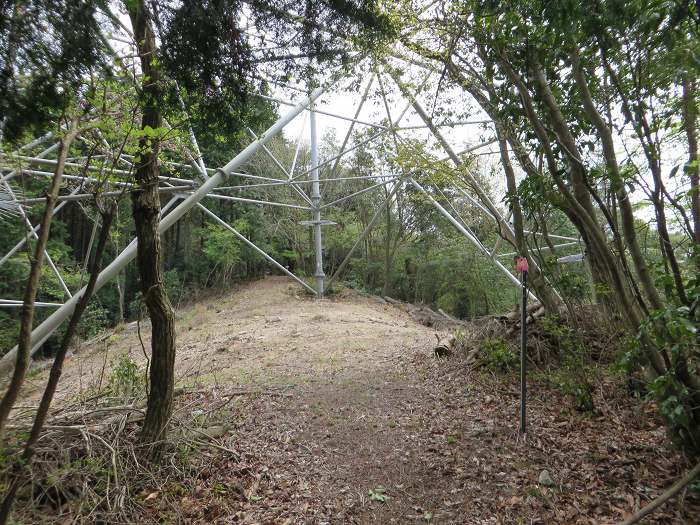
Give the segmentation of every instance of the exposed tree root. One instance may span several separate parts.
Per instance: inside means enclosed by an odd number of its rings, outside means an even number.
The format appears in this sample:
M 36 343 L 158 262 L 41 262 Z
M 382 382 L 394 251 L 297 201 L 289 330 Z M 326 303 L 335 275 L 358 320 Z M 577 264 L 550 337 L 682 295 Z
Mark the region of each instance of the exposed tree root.
M 686 486 L 696 478 L 700 473 L 700 462 L 694 468 L 689 471 L 670 488 L 665 492 L 626 520 L 620 525 L 631 525 L 637 523 L 643 518 L 671 499 Z

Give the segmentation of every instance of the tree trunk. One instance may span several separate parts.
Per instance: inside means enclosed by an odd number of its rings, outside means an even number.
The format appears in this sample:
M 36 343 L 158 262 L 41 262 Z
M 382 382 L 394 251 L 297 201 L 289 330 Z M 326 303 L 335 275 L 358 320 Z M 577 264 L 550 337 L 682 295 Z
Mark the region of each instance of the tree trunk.
M 591 190 L 586 180 L 587 175 L 575 140 L 568 127 L 541 67 L 535 63 L 533 67 L 534 72 L 536 93 L 547 109 L 557 141 L 564 152 L 570 169 L 572 191 L 570 192 L 560 179 L 554 158 L 549 159 L 550 171 L 561 191 L 566 194 L 571 207 L 564 210 L 579 230 L 586 244 L 591 265 L 592 277 L 599 287 L 598 294 L 607 310 L 611 313 L 620 312 L 632 332 L 636 331 L 641 320 L 636 303 L 631 301 L 629 286 L 621 272 L 618 262 L 609 247 L 603 231 L 597 221 L 591 198 Z M 539 137 L 546 137 L 546 133 L 532 105 L 532 100 L 522 80 L 518 78 L 518 88 L 524 102 L 527 102 L 526 111 Z M 504 65 L 513 72 L 508 62 L 504 60 Z M 550 148 L 549 156 L 553 155 Z
M 384 281 L 382 295 L 385 296 L 389 295 L 390 289 L 390 281 L 392 261 L 393 259 L 391 251 L 392 229 L 391 206 L 390 199 L 388 199 L 388 191 L 385 185 L 384 188 L 386 196 L 387 194 L 387 199 L 385 207 L 386 231 L 385 242 L 385 256 Z
M 473 96 L 482 108 L 492 119 L 500 130 L 501 138 L 507 141 L 510 145 L 523 169 L 530 175 L 537 175 L 538 171 L 527 156 L 524 146 L 510 128 L 507 121 L 502 118 L 490 96 L 494 96 L 495 91 L 491 78 L 487 79 L 492 84 L 482 86 L 481 88 L 464 75 L 449 57 L 445 59 L 431 55 L 427 49 L 414 45 L 409 45 L 414 51 L 429 58 L 436 59 L 443 63 L 453 81 Z M 529 272 L 533 289 L 547 311 L 555 313 L 558 309 L 559 301 L 551 285 L 547 283 L 540 267 L 535 262 L 534 254 L 529 251 L 522 235 L 523 243 L 519 242 L 517 238 L 516 217 L 513 218 L 514 239 L 505 239 L 514 244 L 515 249 L 524 255 L 529 257 L 533 263 Z M 516 187 L 512 166 L 508 159 L 508 164 L 504 163 L 504 168 L 507 186 L 515 191 Z M 509 182 L 508 178 L 512 176 L 512 185 L 508 186 Z M 519 201 L 513 203 L 519 207 Z M 511 173 L 507 172 L 510 165 Z M 486 76 L 481 80 L 486 82 Z
M 158 191 L 158 178 L 159 174 L 158 157 L 160 145 L 157 133 L 155 137 L 143 137 L 140 142 L 140 150 L 136 160 L 135 178 L 138 184 L 138 191 L 132 192 L 132 208 L 138 242 L 137 261 L 140 277 L 140 286 L 152 325 L 150 380 L 146 414 L 141 435 L 142 442 L 152 445 L 151 457 L 158 460 L 165 437 L 167 425 L 172 412 L 174 383 L 175 337 L 173 310 L 163 281 L 161 241 L 158 231 L 160 216 L 160 201 Z M 160 103 L 162 94 L 160 72 L 154 61 L 156 50 L 156 43 L 145 0 L 126 3 L 137 43 L 144 80 L 142 86 L 142 129 L 150 128 L 154 130 L 161 128 L 162 122 Z
M 684 124 L 688 145 L 689 153 L 686 171 L 690 180 L 690 188 L 688 193 L 691 200 L 691 209 L 693 221 L 693 231 L 695 243 L 694 249 L 695 253 L 695 261 L 698 273 L 700 274 L 700 158 L 698 154 L 698 142 L 697 129 L 698 109 L 694 99 L 695 93 L 695 82 L 686 75 L 683 80 L 683 104 L 682 104 Z
M 79 132 L 77 118 L 72 121 L 70 129 L 61 140 L 57 163 L 46 198 L 46 203 L 31 264 L 30 273 L 25 289 L 20 316 L 20 329 L 17 350 L 16 362 L 10 384 L 0 404 L 0 432 L 1 432 L 18 397 L 31 357 L 31 336 L 35 311 L 35 303 L 44 256 L 54 209 L 59 191 L 66 160 L 71 144 Z
M 660 249 L 664 259 L 664 264 L 668 264 L 672 274 L 677 296 L 684 305 L 688 303 L 679 265 L 669 235 L 665 212 L 664 199 L 665 189 L 661 174 L 661 170 L 659 145 L 654 140 L 654 134 L 646 118 L 646 112 L 641 102 L 630 100 L 629 94 L 622 86 L 616 72 L 607 60 L 604 49 L 601 48 L 604 65 L 621 100 L 621 108 L 625 117 L 634 127 L 646 158 L 652 177 L 654 185 L 650 198 L 654 207 L 659 237 Z
M 659 309 L 663 307 L 663 303 L 655 286 L 637 239 L 633 210 L 620 173 L 615 151 L 612 133 L 602 117 L 595 107 L 580 65 L 578 55 L 574 52 L 572 56 L 574 68 L 574 76 L 578 89 L 581 94 L 585 112 L 589 119 L 596 128 L 601 142 L 609 178 L 619 204 L 624 236 L 636 271 L 646 295 L 654 309 Z
M 520 256 L 529 257 L 529 251 L 525 240 L 522 210 L 516 194 L 517 188 L 514 171 L 509 156 L 502 126 L 496 121 L 496 131 L 500 152 L 501 161 L 505 174 L 507 190 L 511 197 L 509 203 L 512 213 L 513 218 L 512 222 L 513 226 L 515 241 L 515 247 Z M 552 292 L 552 288 L 546 281 L 539 265 L 533 263 L 531 275 L 531 284 L 542 304 L 548 312 L 553 313 L 558 310 L 556 297 Z

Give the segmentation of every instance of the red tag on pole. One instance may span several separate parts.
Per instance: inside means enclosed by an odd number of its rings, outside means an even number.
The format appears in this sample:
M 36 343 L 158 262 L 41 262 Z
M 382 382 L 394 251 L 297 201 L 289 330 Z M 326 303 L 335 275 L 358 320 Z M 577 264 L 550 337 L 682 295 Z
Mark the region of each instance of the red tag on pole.
M 521 272 L 527 272 L 529 268 L 528 266 L 528 262 L 527 258 L 523 257 L 517 257 L 516 260 L 516 271 Z

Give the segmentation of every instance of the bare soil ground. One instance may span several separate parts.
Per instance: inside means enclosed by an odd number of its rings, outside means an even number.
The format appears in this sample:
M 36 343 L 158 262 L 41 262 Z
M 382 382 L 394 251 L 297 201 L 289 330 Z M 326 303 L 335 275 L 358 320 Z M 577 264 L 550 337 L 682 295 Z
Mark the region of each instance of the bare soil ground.
M 412 321 L 406 313 L 377 299 L 350 293 L 317 302 L 303 295 L 284 278 L 268 277 L 227 296 L 178 311 L 178 386 L 186 391 L 178 397 L 178 410 L 200 411 L 223 399 L 231 400 L 219 422 L 225 429 L 206 466 L 197 473 L 194 487 L 173 495 L 177 504 L 159 504 L 160 498 L 144 498 L 142 522 L 189 523 L 303 524 L 446 523 L 454 524 L 557 523 L 615 523 L 671 485 L 687 466 L 668 446 L 653 407 L 634 401 L 606 384 L 596 396 L 598 413 L 585 415 L 571 410 L 563 395 L 534 381 L 530 406 L 530 431 L 526 440 L 517 438 L 518 396 L 515 380 L 467 370 L 458 357 L 439 360 L 433 357 L 434 331 Z M 57 404 L 104 381 L 116 357 L 126 352 L 144 366 L 145 360 L 137 332 L 127 328 L 98 343 L 84 347 L 67 362 Z M 700 503 L 696 492 L 688 492 L 653 515 L 647 523 L 700 523 Z M 46 374 L 33 376 L 23 403 L 30 404 L 39 396 Z M 551 475 L 551 484 L 539 478 L 544 469 Z M 148 326 L 141 326 L 143 340 L 148 344 Z

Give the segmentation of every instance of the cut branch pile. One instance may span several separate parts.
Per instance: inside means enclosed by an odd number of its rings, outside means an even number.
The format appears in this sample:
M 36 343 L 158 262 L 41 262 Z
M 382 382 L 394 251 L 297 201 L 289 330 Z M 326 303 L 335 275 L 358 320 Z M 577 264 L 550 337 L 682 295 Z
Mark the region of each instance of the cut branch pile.
M 178 430 L 170 434 L 164 459 L 156 469 L 148 462 L 148 448 L 139 445 L 138 435 L 145 415 L 144 400 L 126 404 L 112 404 L 116 401 L 103 393 L 90 399 L 64 406 L 52 413 L 36 446 L 36 459 L 27 469 L 27 481 L 19 490 L 14 511 L 15 520 L 24 523 L 54 523 L 59 516 L 72 523 L 129 523 L 141 520 L 157 508 L 157 514 L 175 516 L 181 499 L 174 486 L 190 492 L 195 490 L 197 473 L 205 466 L 211 453 L 208 449 L 235 459 L 240 454 L 224 443 L 228 428 L 220 423 L 232 399 L 243 394 L 236 391 L 231 393 L 209 394 L 204 404 L 202 394 L 195 392 L 181 394 L 171 425 Z M 16 415 L 7 427 L 3 442 L 3 449 L 20 451 L 24 436 L 31 427 L 33 410 L 26 410 Z M 11 483 L 15 472 L 12 467 L 17 458 L 10 454 L 0 466 L 0 493 Z
M 437 342 L 434 352 L 437 357 L 462 356 L 466 364 L 472 368 L 477 368 L 485 364 L 484 347 L 495 341 L 506 345 L 509 351 L 516 355 L 519 351 L 521 313 L 517 309 L 505 315 L 484 317 L 469 321 L 458 320 L 441 309 L 435 310 L 423 304 L 416 305 L 397 300 L 390 297 L 383 297 L 383 301 L 405 311 L 416 322 L 435 329 Z M 600 311 L 594 306 L 580 306 L 574 314 L 569 313 L 559 318 L 544 318 L 545 310 L 539 302 L 528 306 L 526 322 L 528 326 L 528 343 L 527 352 L 531 362 L 542 365 L 560 357 L 571 343 L 564 335 L 569 328 L 574 329 L 577 340 L 586 350 L 592 360 L 603 360 L 612 358 L 611 350 L 617 347 L 622 334 L 613 326 L 606 326 L 600 318 Z
M 436 311 L 423 304 L 417 305 L 403 302 L 387 296 L 383 299 L 390 304 L 403 310 L 408 313 L 413 320 L 425 326 L 433 328 L 437 331 L 454 331 L 460 329 L 464 330 L 469 326 L 468 322 L 459 320 L 453 317 L 441 310 Z

